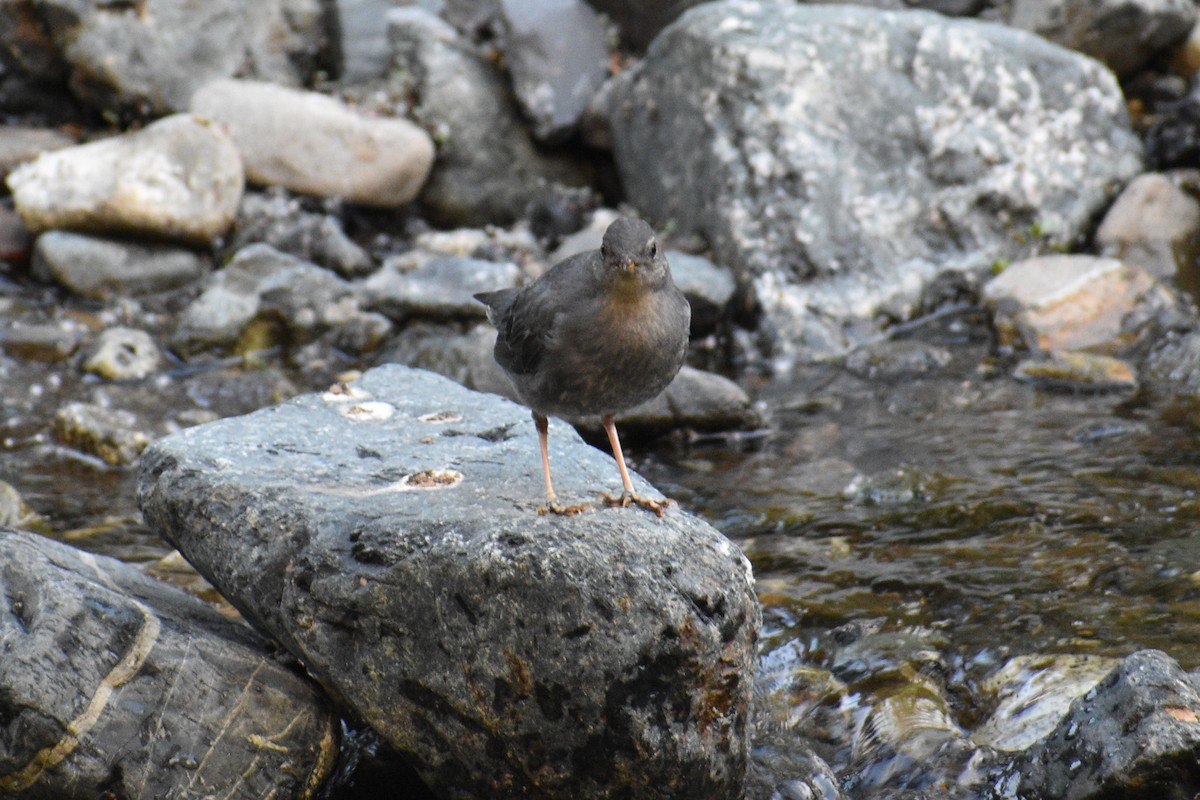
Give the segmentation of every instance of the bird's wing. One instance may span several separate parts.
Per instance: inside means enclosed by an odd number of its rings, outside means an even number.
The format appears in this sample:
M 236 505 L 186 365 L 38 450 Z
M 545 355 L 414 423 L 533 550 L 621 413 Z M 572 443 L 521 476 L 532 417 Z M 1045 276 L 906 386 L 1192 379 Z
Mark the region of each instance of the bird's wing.
M 497 304 L 486 301 L 493 312 L 493 318 L 499 332 L 494 352 L 496 360 L 506 371 L 516 374 L 529 374 L 535 372 L 548 351 L 553 345 L 557 323 L 564 310 L 571 307 L 575 299 L 571 293 L 579 291 L 582 284 L 578 279 L 578 270 L 587 270 L 592 253 L 582 253 L 557 264 L 536 281 L 515 291 L 511 297 L 497 298 Z

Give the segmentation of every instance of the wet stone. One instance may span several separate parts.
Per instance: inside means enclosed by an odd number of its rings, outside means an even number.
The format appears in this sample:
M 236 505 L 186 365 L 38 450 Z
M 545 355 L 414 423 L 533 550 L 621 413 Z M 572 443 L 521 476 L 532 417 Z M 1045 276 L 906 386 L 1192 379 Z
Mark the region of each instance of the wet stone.
M 54 431 L 59 440 L 70 447 L 96 457 L 113 466 L 126 465 L 134 462 L 152 439 L 137 427 L 138 421 L 136 415 L 124 409 L 113 409 L 88 403 L 72 402 L 56 411 L 54 422 Z
M 21 359 L 48 362 L 60 362 L 70 356 L 78 348 L 83 333 L 77 325 L 63 321 L 58 322 L 11 324 L 0 331 L 0 348 L 10 355 Z
M 172 343 L 186 353 L 212 346 L 229 346 L 235 344 L 260 312 L 270 316 L 268 322 L 279 321 L 294 340 L 301 343 L 311 340 L 335 324 L 348 320 L 358 309 L 351 286 L 333 273 L 264 244 L 253 244 L 241 249 L 225 267 L 211 276 L 205 289 L 180 315 Z
M 1048 387 L 1069 388 L 1096 391 L 1132 391 L 1137 389 L 1138 381 L 1134 366 L 1122 359 L 1092 353 L 1073 351 L 1053 352 L 1046 358 L 1022 360 L 1014 369 L 1013 374 L 1015 378 Z
M 727 798 L 741 795 L 748 758 L 749 710 L 759 615 L 748 563 L 734 545 L 705 523 L 675 508 L 661 518 L 640 509 L 604 509 L 569 517 L 536 514 L 544 490 L 534 428 L 526 408 L 468 390 L 433 374 L 390 365 L 369 371 L 357 381 L 251 414 L 185 430 L 160 440 L 143 456 L 138 498 L 148 524 L 171 541 L 246 617 L 288 649 L 414 765 L 426 784 L 440 797 Z M 551 448 L 560 495 L 567 499 L 619 485 L 613 460 L 552 421 Z M 634 478 L 639 493 L 655 492 L 642 478 Z
M 1068 712 L 1047 739 L 1022 754 L 996 782 L 997 787 L 1011 788 L 1018 798 L 1062 798 L 1066 800 L 1088 800 L 1113 797 L 1191 797 L 1200 791 L 1200 771 L 1196 768 L 1200 745 L 1200 693 L 1189 675 L 1175 661 L 1160 651 L 1143 650 L 1126 657 L 1093 688 L 1074 700 Z
M 1136 345 L 1156 331 L 1161 317 L 1174 309 L 1177 300 L 1170 290 L 1142 268 L 1113 259 L 1081 255 L 1056 255 L 1033 258 L 1014 263 L 983 287 L 983 299 L 993 313 L 993 321 L 1002 345 L 1044 352 L 1079 350 L 1115 355 Z
M 412 269 L 402 269 L 395 258 L 384 263 L 383 268 L 365 280 L 363 287 L 367 306 L 383 312 L 392 319 L 403 320 L 413 316 L 432 319 L 481 319 L 486 317 L 486 307 L 474 298 L 474 293 L 498 290 L 515 286 L 522 276 L 520 268 L 511 262 L 495 262 L 469 258 L 449 257 L 435 257 Z
M 48 231 L 36 238 L 31 273 L 43 282 L 53 280 L 72 292 L 86 298 L 102 300 L 117 296 L 149 294 L 181 287 L 201 278 L 205 271 L 205 261 L 194 251 L 168 245 L 131 242 L 65 231 Z
M 162 354 L 154 340 L 146 331 L 122 327 L 113 327 L 102 332 L 92 353 L 84 363 L 84 370 L 110 380 L 122 380 L 141 379 L 155 372 L 161 364 Z
M 1005 751 L 1021 752 L 1042 740 L 1051 733 L 1067 713 L 1072 701 L 1090 690 L 1118 664 L 1117 659 L 1088 655 L 1056 654 L 1013 657 L 982 683 L 981 690 L 992 698 L 996 706 L 988 718 L 972 731 L 971 738 L 977 744 Z
M 0 795 L 45 800 L 69 797 L 182 797 L 203 785 L 207 797 L 309 797 L 330 773 L 337 750 L 337 718 L 317 685 L 271 652 L 269 645 L 245 625 L 226 618 L 202 601 L 143 575 L 133 566 L 73 549 L 37 535 L 0 529 L 0 598 L 0 715 L 5 721 L 5 735 L 0 737 Z

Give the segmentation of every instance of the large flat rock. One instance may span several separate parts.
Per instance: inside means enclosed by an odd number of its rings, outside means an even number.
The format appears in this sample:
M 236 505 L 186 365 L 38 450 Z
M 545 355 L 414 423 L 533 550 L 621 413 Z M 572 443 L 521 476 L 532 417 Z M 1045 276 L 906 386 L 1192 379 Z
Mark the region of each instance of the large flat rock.
M 747 762 L 748 713 L 759 615 L 749 564 L 734 545 L 705 523 L 673 507 L 662 520 L 640 509 L 605 509 L 565 519 L 535 513 L 544 496 L 535 432 L 527 410 L 497 397 L 475 393 L 430 373 L 390 365 L 370 371 L 354 384 L 247 415 L 190 429 L 158 441 L 142 456 L 139 495 L 148 522 L 174 543 L 250 619 L 272 635 L 407 756 L 439 797 L 551 797 L 726 798 L 740 796 Z M 551 458 L 563 502 L 620 485 L 610 456 L 584 444 L 568 425 L 551 423 Z M 653 493 L 639 477 L 639 492 Z

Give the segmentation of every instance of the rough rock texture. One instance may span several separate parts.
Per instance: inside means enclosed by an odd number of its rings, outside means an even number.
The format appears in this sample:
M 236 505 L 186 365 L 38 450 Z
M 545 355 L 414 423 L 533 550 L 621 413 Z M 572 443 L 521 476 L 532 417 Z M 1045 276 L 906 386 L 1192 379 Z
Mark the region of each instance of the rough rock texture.
M 504 32 L 503 47 L 516 98 L 532 122 L 535 135 L 543 141 L 559 141 L 572 133 L 593 94 L 607 77 L 609 56 L 603 26 L 595 11 L 582 0 L 540 0 L 536 2 L 521 0 L 500 0 Z
M 137 132 L 42 154 L 35 160 L 13 171 L 6 180 L 22 218 L 33 232 L 61 228 L 112 235 L 127 233 L 206 244 L 227 230 L 236 213 L 244 187 L 243 166 L 233 141 L 217 126 L 187 113 L 166 117 Z
M 1200 792 L 1200 693 L 1189 675 L 1175 661 L 1160 651 L 1142 650 L 1127 657 L 1094 688 L 1073 701 L 1067 715 L 1044 742 L 1029 749 L 996 783 L 997 788 L 1008 796 L 1029 800 L 1054 797 L 1064 800 L 1086 800 L 1106 798 L 1190 798 Z
M 434 156 L 433 144 L 428 134 L 406 119 L 365 116 L 329 95 L 254 81 L 227 79 L 209 82 L 192 96 L 191 111 L 224 124 L 236 142 L 249 180 L 261 184 L 282 186 L 297 192 L 337 198 L 372 206 L 400 206 L 415 198 L 427 179 Z
M 203 277 L 206 262 L 195 251 L 174 246 L 118 240 L 52 229 L 40 235 L 35 242 L 31 268 L 33 276 L 44 281 L 54 281 L 78 295 L 99 300 L 120 296 L 147 294 L 177 288 Z
M 748 563 L 734 545 L 706 524 L 676 509 L 661 519 L 637 509 L 609 509 L 567 518 L 536 515 L 543 491 L 534 429 L 527 410 L 427 373 L 393 366 L 371 370 L 355 383 L 251 414 L 189 429 L 160 441 L 143 457 L 138 497 L 149 524 L 169 538 L 243 613 L 304 661 L 307 667 L 407 756 L 439 797 L 727 798 L 740 796 L 747 761 L 748 712 L 759 612 Z M 564 500 L 620 484 L 611 457 L 581 444 L 566 426 L 552 422 L 551 455 Z M 654 492 L 639 478 L 639 492 Z
M 1162 50 L 1185 39 L 1198 18 L 1193 0 L 1013 0 L 1009 20 L 1013 26 L 1035 32 L 1050 40 L 1098 59 L 1120 75 L 1125 75 L 1143 66 Z
M 34 535 L 0 529 L 0 596 L 5 597 L 0 622 L 0 796 L 43 800 L 77 797 L 167 798 L 173 796 L 310 798 L 331 770 L 337 750 L 337 717 L 313 682 L 268 652 L 267 644 L 245 625 L 227 619 L 201 601 L 143 575 L 136 568 Z
M 290 84 L 304 83 L 311 75 L 322 37 L 320 0 L 258 0 L 250 4 L 234 0 L 144 0 L 135 4 L 100 2 L 93 0 L 26 0 L 0 4 L 0 42 L 24 70 L 43 79 L 69 79 L 71 91 L 96 107 L 113 110 L 129 110 L 161 114 L 185 109 L 193 92 L 209 80 L 241 75 Z
M 85 371 L 109 380 L 140 380 L 159 369 L 162 359 L 162 354 L 150 333 L 142 330 L 116 326 L 105 330 L 99 336 L 92 352 L 83 364 Z
M 416 98 L 414 114 L 433 133 L 438 146 L 437 162 L 420 199 L 427 209 L 443 226 L 503 224 L 522 216 L 528 203 L 543 193 L 547 183 L 579 185 L 587 182 L 580 166 L 570 159 L 536 149 L 504 78 L 495 65 L 483 58 L 448 25 L 422 8 L 401 8 L 388 13 L 389 35 L 395 55 L 392 81 L 401 97 L 411 92 Z
M 299 199 L 281 189 L 264 193 L 250 192 L 244 197 L 229 239 L 229 249 L 237 250 L 256 242 L 266 243 L 279 250 L 335 271 L 344 277 L 357 277 L 373 271 L 377 266 L 369 254 L 346 234 L 341 221 L 336 215 L 305 211 Z
M 988 268 L 996 259 L 1023 256 L 1031 231 L 1064 243 L 1085 232 L 1113 186 L 1141 169 L 1141 147 L 1129 127 L 1123 96 L 1111 74 L 1098 63 L 1021 31 L 918 11 L 888 12 L 845 6 L 809 6 L 741 0 L 713 3 L 688 11 L 657 38 L 642 63 L 619 76 L 609 104 L 615 156 L 629 198 L 661 227 L 672 221 L 678 234 L 704 234 L 718 262 L 732 267 L 765 312 L 765 334 L 781 356 L 837 354 L 853 343 L 845 325 L 884 312 L 901 318 L 911 313 L 922 286 L 943 270 Z
M 486 315 L 486 306 L 473 298 L 475 293 L 499 290 L 515 286 L 521 278 L 521 272 L 517 264 L 451 256 L 433 257 L 425 263 L 408 270 L 398 268 L 396 260 L 388 260 L 383 267 L 363 282 L 364 301 L 367 307 L 380 309 L 390 317 L 401 320 L 414 316 L 429 319 L 483 319 Z
M 263 244 L 254 244 L 240 250 L 225 267 L 211 276 L 204 291 L 180 316 L 173 344 L 187 353 L 212 345 L 227 346 L 236 342 L 248 324 L 261 313 L 280 323 L 295 343 L 303 343 L 314 338 L 333 324 L 347 321 L 359 311 L 350 284 L 328 271 Z
M 1020 346 L 1043 352 L 1082 350 L 1111 354 L 1126 351 L 1153 335 L 1167 322 L 1176 302 L 1175 294 L 1143 269 L 1114 259 L 1080 255 L 1056 255 L 1023 260 L 1011 265 L 983 288 L 982 297 L 993 313 L 993 319 L 1001 345 Z
M 621 45 L 639 50 L 645 49 L 659 32 L 688 8 L 700 4 L 704 0 L 588 0 L 589 4 L 606 15 L 619 27 Z

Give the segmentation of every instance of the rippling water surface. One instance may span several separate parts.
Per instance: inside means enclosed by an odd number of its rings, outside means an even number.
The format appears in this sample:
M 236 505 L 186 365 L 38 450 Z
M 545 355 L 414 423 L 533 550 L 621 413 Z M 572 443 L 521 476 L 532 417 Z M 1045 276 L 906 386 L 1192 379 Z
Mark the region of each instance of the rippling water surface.
M 827 746 L 822 754 L 839 769 L 855 768 L 861 796 L 890 796 L 881 786 L 896 786 L 894 742 L 889 759 L 867 764 L 881 725 L 877 712 L 868 731 L 865 710 L 899 698 L 854 687 L 864 677 L 876 688 L 923 659 L 936 667 L 916 671 L 936 677 L 930 698 L 906 705 L 908 730 L 967 730 L 987 714 L 986 677 L 1016 655 L 1122 656 L 1147 646 L 1162 649 L 1189 668 L 1200 665 L 1200 553 L 1197 541 L 1200 448 L 1188 407 L 1163 396 L 1077 393 L 1018 384 L 993 357 L 979 321 L 961 320 L 928 331 L 912 347 L 946 348 L 950 363 L 915 359 L 909 371 L 863 362 L 855 374 L 839 366 L 807 367 L 752 388 L 770 416 L 768 431 L 630 447 L 635 466 L 686 509 L 702 515 L 741 544 L 754 564 L 766 624 L 762 657 L 764 684 L 781 679 L 789 688 L 786 727 Z M 0 477 L 14 484 L 62 539 L 130 561 L 153 562 L 171 552 L 138 520 L 133 470 L 106 469 L 55 444 L 47 426 L 59 394 L 76 394 L 54 366 L 16 373 L 10 360 L 1 399 L 4 405 Z M 145 403 L 207 407 L 216 416 L 246 412 L 292 393 L 322 388 L 329 376 L 270 367 L 253 392 L 239 387 L 238 370 L 215 369 L 205 383 L 164 380 L 147 388 Z M 811 668 L 835 677 L 850 689 L 829 695 L 798 677 Z M 907 788 L 934 785 L 947 769 L 935 765 L 908 771 Z M 822 709 L 834 705 L 846 731 L 820 731 Z M 859 650 L 835 644 L 854 640 L 853 630 L 873 632 Z

